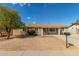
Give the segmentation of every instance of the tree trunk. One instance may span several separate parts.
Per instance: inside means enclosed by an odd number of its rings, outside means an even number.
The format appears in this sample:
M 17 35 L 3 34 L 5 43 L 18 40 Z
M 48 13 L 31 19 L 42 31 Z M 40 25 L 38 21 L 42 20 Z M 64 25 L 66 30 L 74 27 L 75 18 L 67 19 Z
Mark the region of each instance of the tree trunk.
M 7 39 L 10 39 L 11 28 L 6 27 L 7 37 Z
M 7 33 L 7 39 L 10 39 L 10 33 Z
M 0 31 L 0 35 L 2 38 L 2 33 Z

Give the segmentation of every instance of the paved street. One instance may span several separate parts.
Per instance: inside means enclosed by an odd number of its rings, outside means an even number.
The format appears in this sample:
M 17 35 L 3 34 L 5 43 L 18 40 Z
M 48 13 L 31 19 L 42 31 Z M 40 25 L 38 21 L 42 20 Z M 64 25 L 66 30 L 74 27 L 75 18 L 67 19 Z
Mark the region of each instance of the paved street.
M 31 50 L 25 51 L 0 51 L 0 56 L 79 56 L 79 50 L 73 50 L 69 49 L 71 50 L 52 50 L 40 51 L 29 51 Z
M 70 35 L 72 36 L 68 36 L 68 43 L 70 43 L 78 47 L 79 47 L 79 36 L 77 35 Z M 66 41 L 66 39 L 65 35 L 58 35 L 60 36 L 56 35 L 54 36 L 56 37 L 63 40 L 64 41 Z

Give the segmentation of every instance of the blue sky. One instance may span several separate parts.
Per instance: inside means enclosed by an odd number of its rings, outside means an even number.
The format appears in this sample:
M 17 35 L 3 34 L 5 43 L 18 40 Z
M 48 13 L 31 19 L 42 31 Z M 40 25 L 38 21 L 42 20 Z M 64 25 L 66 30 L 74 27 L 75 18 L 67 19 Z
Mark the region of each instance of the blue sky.
M 28 3 L 24 4 L 17 4 L 7 3 L 3 3 L 5 4 L 0 4 L 0 6 L 4 6 L 8 7 L 17 11 L 21 17 L 21 20 L 27 24 L 33 24 L 31 23 L 42 24 L 60 24 L 69 25 L 77 19 L 79 19 L 79 4 L 75 3 L 69 3 L 71 4 L 65 3 L 50 3 L 52 4 L 46 3 L 35 3 L 29 4 L 31 3 L 26 4 Z

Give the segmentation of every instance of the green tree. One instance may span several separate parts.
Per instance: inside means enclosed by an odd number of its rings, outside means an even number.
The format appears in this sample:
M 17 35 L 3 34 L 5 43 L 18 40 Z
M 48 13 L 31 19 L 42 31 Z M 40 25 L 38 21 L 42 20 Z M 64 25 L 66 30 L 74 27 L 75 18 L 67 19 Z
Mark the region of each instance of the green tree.
M 77 19 L 75 23 L 78 24 L 79 24 L 79 20 Z
M 76 21 L 72 23 L 72 25 L 76 24 L 77 26 L 79 23 L 79 19 L 76 20 Z
M 21 19 L 17 12 L 16 11 L 3 6 L 0 6 L 0 27 L 6 30 L 7 34 L 7 39 L 11 38 L 10 37 L 11 30 L 14 28 L 18 28 L 24 25 L 21 21 Z

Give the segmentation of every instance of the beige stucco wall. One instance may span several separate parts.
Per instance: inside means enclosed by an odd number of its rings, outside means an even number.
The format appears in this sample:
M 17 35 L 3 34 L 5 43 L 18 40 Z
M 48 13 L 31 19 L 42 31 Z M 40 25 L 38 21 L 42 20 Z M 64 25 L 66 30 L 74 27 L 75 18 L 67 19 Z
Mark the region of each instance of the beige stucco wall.
M 44 29 L 42 28 L 38 28 L 38 30 L 37 34 L 43 36 L 44 34 Z M 53 33 L 54 34 L 60 35 L 61 33 L 60 32 L 60 28 L 56 29 L 58 30 L 54 30 L 57 32 Z M 49 32 L 50 32 L 50 31 L 49 30 Z
M 43 28 L 38 28 L 38 30 L 37 34 L 43 36 Z
M 69 28 L 65 29 L 64 28 L 64 32 L 70 32 L 72 34 L 77 34 L 78 33 L 79 25 L 75 25 L 71 26 Z
M 13 29 L 13 33 L 14 37 L 16 35 L 21 35 L 22 29 Z

